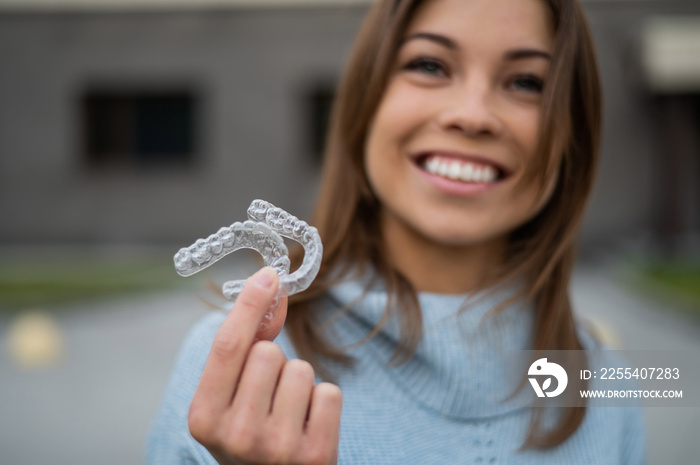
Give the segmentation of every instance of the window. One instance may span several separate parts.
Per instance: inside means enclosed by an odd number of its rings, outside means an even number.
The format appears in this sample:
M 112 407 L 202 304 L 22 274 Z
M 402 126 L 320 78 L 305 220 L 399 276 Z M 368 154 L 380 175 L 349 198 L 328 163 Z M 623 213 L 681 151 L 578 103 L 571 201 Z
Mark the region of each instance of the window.
M 196 156 L 195 112 L 196 100 L 192 92 L 186 91 L 153 92 L 145 91 L 126 91 L 102 89 L 86 91 L 82 99 L 82 108 L 84 127 L 84 150 L 88 166 L 99 167 L 123 166 L 134 167 L 190 164 Z
M 335 95 L 333 85 L 320 85 L 313 88 L 307 95 L 307 102 L 309 126 L 309 145 L 314 162 L 320 163 L 322 158 L 328 130 L 331 109 Z
M 673 94 L 658 94 L 654 96 L 652 110 L 656 143 L 653 162 L 654 180 L 655 221 L 654 229 L 663 251 L 672 256 L 682 252 L 682 239 L 689 236 L 698 226 L 700 206 L 700 191 L 696 188 L 700 183 L 700 93 L 685 92 Z

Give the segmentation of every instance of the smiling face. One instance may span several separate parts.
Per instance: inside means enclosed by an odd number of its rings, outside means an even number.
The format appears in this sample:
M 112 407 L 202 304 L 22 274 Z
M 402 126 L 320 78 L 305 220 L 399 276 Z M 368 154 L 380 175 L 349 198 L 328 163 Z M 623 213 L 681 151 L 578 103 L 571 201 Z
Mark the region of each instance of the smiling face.
M 542 91 L 548 72 L 554 37 L 550 15 L 543 0 L 431 0 L 420 6 L 409 25 L 397 54 L 386 90 L 370 126 L 365 147 L 365 164 L 368 180 L 382 206 L 382 221 L 387 243 L 397 240 L 406 249 L 427 244 L 450 248 L 504 245 L 508 233 L 532 218 L 546 203 L 556 180 L 551 179 L 543 197 L 539 195 L 538 185 L 521 183 L 534 158 L 537 145 Z

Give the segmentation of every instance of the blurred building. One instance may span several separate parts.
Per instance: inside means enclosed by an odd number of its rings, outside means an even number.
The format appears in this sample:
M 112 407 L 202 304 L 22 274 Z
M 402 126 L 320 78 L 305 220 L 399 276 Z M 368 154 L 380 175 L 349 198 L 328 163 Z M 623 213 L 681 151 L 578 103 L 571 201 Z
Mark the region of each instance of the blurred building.
M 697 250 L 700 227 L 700 2 L 692 0 L 590 0 L 584 2 L 597 46 L 605 96 L 605 120 L 602 157 L 597 183 L 584 230 L 584 238 L 595 241 L 634 236 L 641 232 L 652 238 L 660 252 L 683 255 L 684 251 Z
M 243 219 L 251 199 L 262 197 L 302 217 L 309 213 L 316 190 L 326 116 L 338 79 L 369 0 L 0 0 L 0 244 L 63 244 L 184 243 L 217 230 L 223 224 Z M 594 194 L 586 220 L 583 239 L 588 243 L 606 242 L 654 231 L 668 240 L 700 230 L 700 2 L 668 0 L 588 0 L 585 4 L 597 44 L 605 92 L 605 129 L 602 160 Z

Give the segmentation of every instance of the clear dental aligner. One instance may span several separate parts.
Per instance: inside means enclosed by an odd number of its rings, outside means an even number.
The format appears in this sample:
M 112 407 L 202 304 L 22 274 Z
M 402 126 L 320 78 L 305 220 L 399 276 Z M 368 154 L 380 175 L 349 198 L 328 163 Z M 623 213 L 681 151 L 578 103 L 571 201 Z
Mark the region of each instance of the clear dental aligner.
M 320 237 L 316 228 L 281 209 L 263 200 L 254 200 L 248 209 L 248 216 L 251 220 L 262 221 L 274 231 L 283 236 L 300 243 L 305 250 L 303 261 L 299 268 L 291 274 L 280 274 L 280 286 L 284 288 L 287 295 L 292 295 L 303 291 L 308 288 L 318 273 L 321 263 L 323 248 Z
M 290 295 L 300 292 L 308 288 L 320 269 L 323 248 L 317 229 L 283 210 L 263 200 L 254 200 L 248 209 L 249 221 L 233 223 L 230 227 L 223 227 L 216 233 L 205 239 L 199 239 L 191 246 L 180 249 L 174 257 L 176 271 L 182 276 L 189 276 L 203 270 L 230 253 L 243 248 L 252 248 L 262 255 L 265 265 L 273 267 L 278 272 L 280 285 L 278 295 Z M 303 245 L 305 253 L 302 265 L 293 273 L 289 274 L 290 264 L 287 248 L 281 236 L 292 239 Z M 223 295 L 230 300 L 235 300 L 247 280 L 234 280 L 223 283 Z

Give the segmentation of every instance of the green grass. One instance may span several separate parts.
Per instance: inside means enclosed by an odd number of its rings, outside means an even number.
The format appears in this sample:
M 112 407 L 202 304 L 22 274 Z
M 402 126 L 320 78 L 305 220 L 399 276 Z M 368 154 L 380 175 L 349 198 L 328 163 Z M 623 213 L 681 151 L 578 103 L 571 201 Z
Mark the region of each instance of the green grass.
M 664 260 L 659 259 L 636 263 L 632 265 L 632 284 L 640 291 L 679 307 L 700 316 L 700 260 Z
M 114 296 L 129 293 L 148 291 L 182 284 L 174 270 L 170 258 L 161 259 L 106 258 L 45 259 L 21 260 L 16 258 L 0 260 L 0 312 L 13 312 L 32 307 L 49 307 L 74 302 Z

